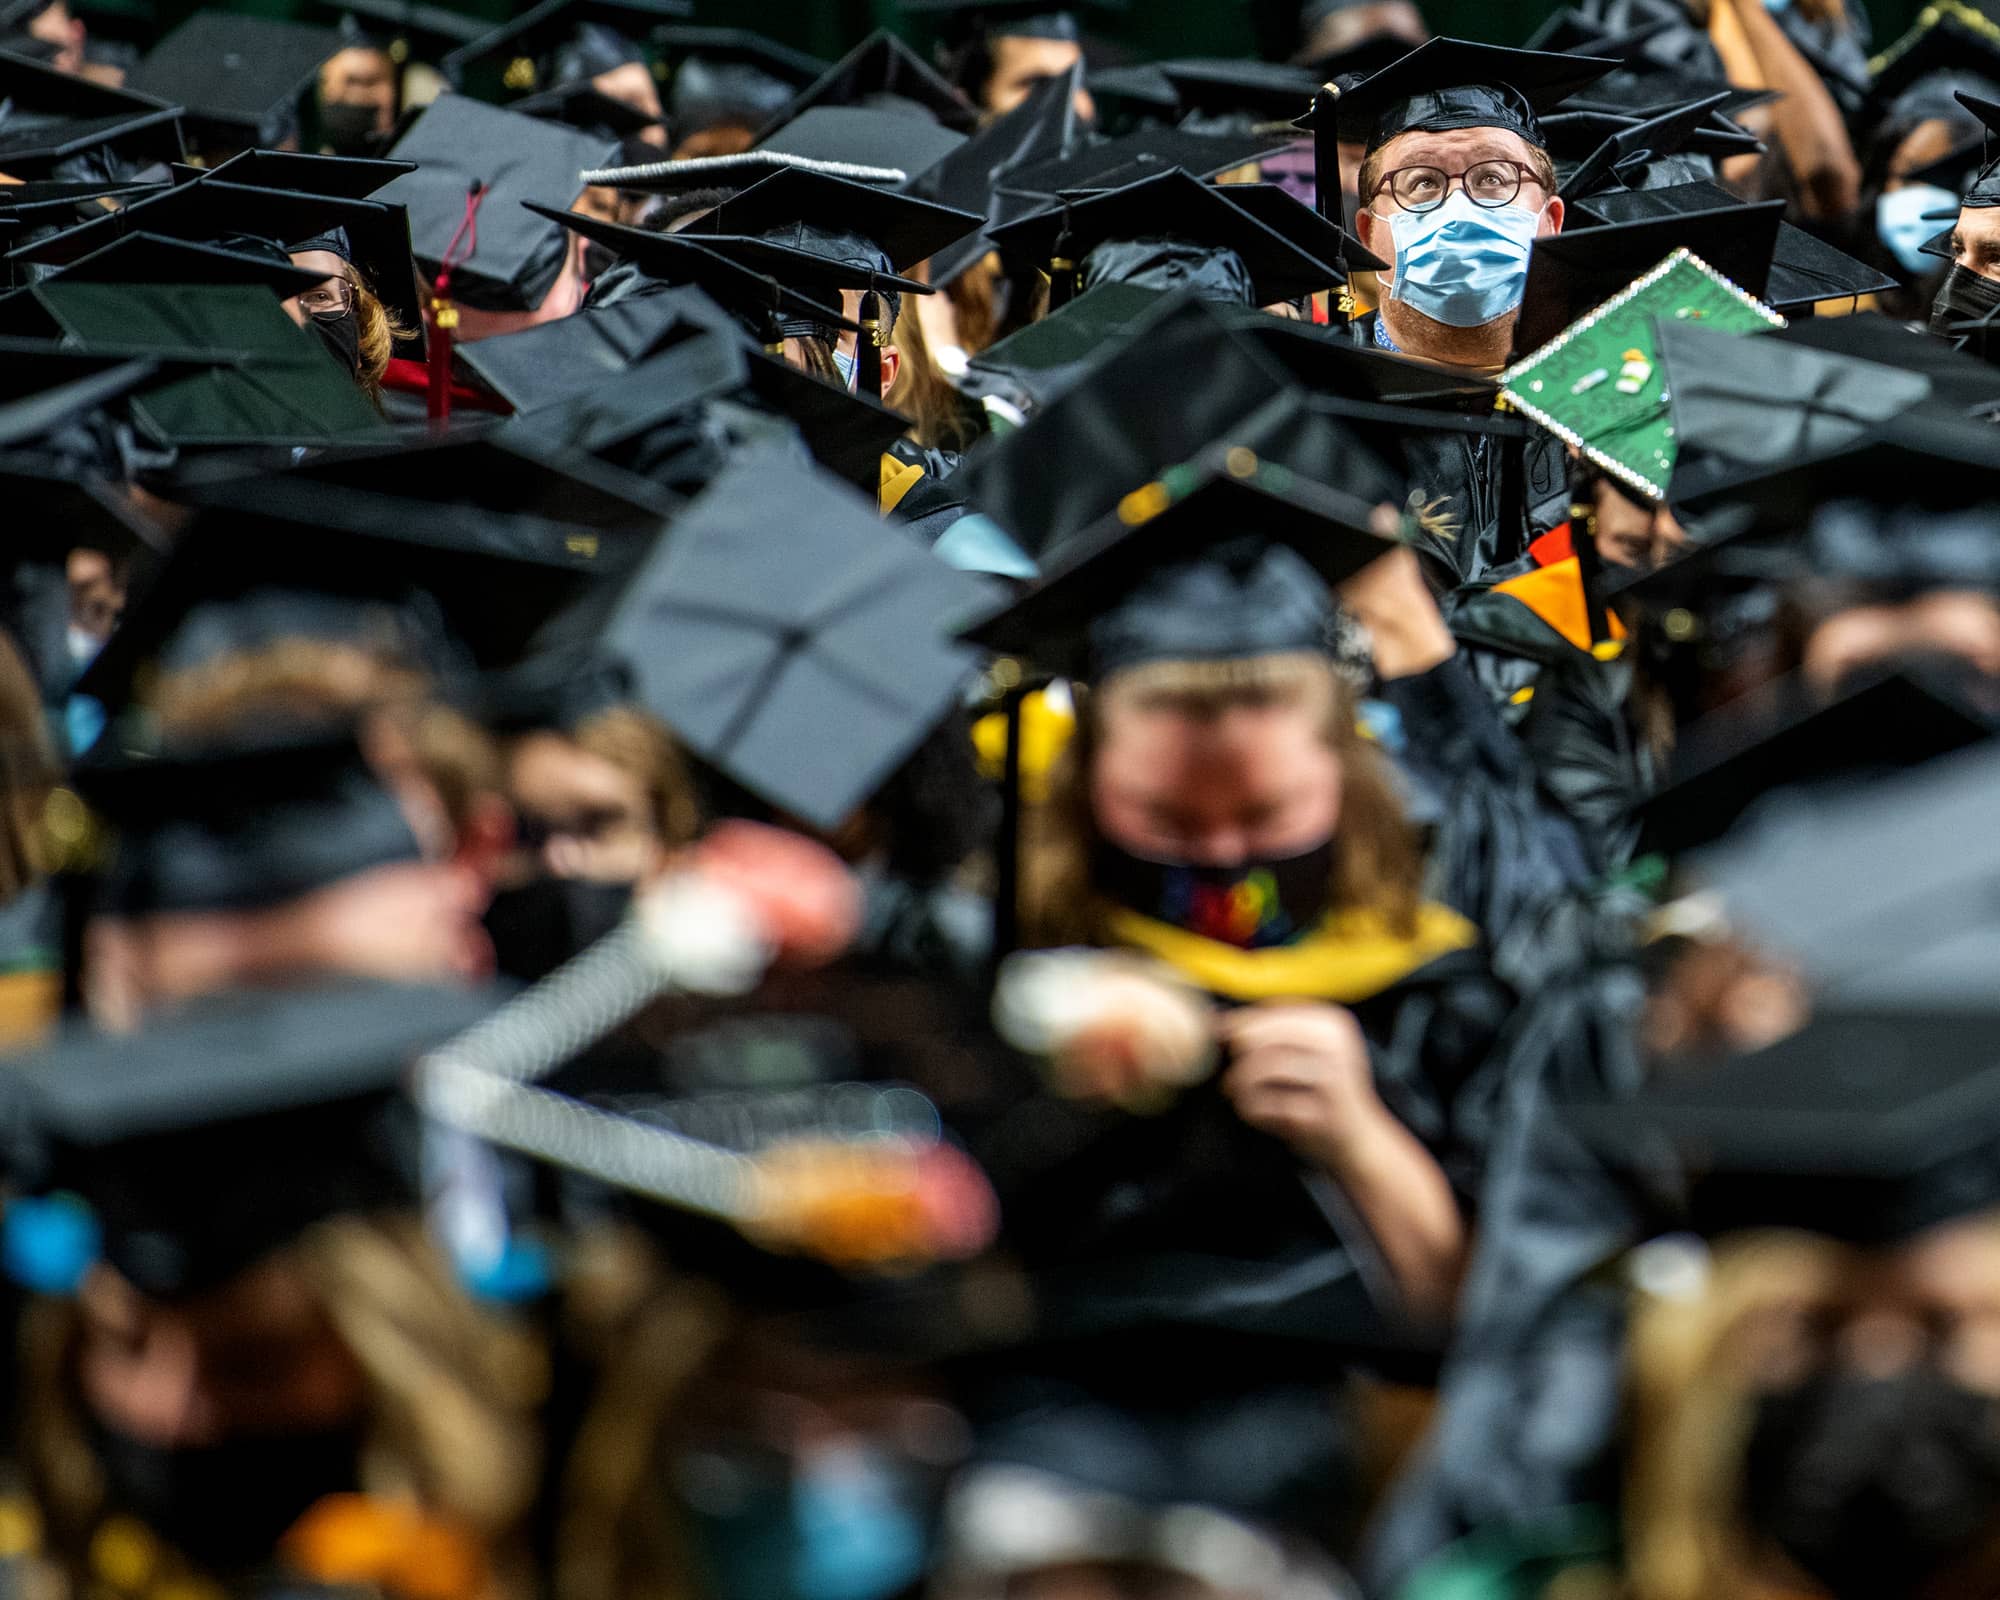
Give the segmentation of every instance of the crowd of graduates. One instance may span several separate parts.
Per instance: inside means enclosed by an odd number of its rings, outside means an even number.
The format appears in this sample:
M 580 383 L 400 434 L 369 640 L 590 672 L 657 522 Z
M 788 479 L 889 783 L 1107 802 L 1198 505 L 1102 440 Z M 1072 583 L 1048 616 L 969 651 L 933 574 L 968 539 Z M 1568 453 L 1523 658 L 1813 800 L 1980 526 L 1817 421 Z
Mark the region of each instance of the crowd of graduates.
M 1432 37 L 1416 0 L 1306 0 L 1288 59 L 1133 58 L 1110 0 L 921 0 L 829 62 L 674 0 L 546 0 L 499 26 L 416 0 L 314 0 L 291 20 L 204 10 L 161 33 L 75 0 L 0 4 L 0 1081 L 0 1583 L 27 1600 L 179 1600 L 345 1594 L 440 1600 L 1996 1600 L 2000 1550 L 2000 10 L 1941 0 L 1892 38 L 1853 0 L 1579 0 L 1507 43 Z

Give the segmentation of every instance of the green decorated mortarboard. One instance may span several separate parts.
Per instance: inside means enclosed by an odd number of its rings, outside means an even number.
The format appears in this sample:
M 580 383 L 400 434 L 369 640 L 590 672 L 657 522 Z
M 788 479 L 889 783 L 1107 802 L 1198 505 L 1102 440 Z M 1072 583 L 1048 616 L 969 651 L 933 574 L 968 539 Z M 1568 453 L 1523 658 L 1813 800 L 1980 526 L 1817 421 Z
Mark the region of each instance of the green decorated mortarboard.
M 1662 374 L 1657 323 L 1695 323 L 1722 332 L 1749 334 L 1786 326 L 1783 319 L 1682 246 L 1651 270 L 1502 375 L 1502 397 L 1620 480 L 1653 500 L 1663 499 L 1675 458 L 1675 437 Z

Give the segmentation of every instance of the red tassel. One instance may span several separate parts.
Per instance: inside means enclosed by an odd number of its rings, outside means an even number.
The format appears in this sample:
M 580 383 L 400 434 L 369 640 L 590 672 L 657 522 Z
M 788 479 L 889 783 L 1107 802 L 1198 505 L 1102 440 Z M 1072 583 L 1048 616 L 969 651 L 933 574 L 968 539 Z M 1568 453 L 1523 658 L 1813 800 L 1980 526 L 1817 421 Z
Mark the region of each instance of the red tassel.
M 477 250 L 477 214 L 487 189 L 481 180 L 474 180 L 468 191 L 464 216 L 444 250 L 429 303 L 430 337 L 427 358 L 427 414 L 433 425 L 441 427 L 449 423 L 452 401 L 451 352 L 459 317 L 458 309 L 449 294 L 453 270 L 460 261 L 469 259 Z M 462 242 L 466 246 L 462 255 L 458 251 Z

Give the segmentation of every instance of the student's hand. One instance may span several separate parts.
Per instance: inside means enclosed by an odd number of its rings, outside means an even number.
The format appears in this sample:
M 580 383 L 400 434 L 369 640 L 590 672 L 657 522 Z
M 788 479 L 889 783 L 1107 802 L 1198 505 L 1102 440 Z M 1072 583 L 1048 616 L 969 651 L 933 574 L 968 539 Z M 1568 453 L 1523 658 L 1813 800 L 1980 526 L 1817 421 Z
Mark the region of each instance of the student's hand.
M 1444 622 L 1414 551 L 1405 545 L 1377 559 L 1338 586 L 1341 605 L 1370 632 L 1376 675 L 1385 680 L 1418 675 L 1442 664 L 1456 652 L 1456 641 Z
M 1223 1018 L 1219 1030 L 1233 1059 L 1220 1084 L 1245 1124 L 1286 1141 L 1300 1156 L 1337 1173 L 1350 1164 L 1357 1151 L 1380 1135 L 1391 1116 L 1375 1089 L 1368 1045 L 1351 1011 L 1327 1003 L 1270 1003 L 1240 1009 Z
M 699 873 L 740 896 L 747 903 L 764 936 L 783 964 L 805 967 L 823 965 L 841 954 L 858 934 L 862 916 L 862 893 L 857 881 L 832 850 L 787 830 L 740 820 L 730 820 L 718 824 L 690 851 L 690 864 Z

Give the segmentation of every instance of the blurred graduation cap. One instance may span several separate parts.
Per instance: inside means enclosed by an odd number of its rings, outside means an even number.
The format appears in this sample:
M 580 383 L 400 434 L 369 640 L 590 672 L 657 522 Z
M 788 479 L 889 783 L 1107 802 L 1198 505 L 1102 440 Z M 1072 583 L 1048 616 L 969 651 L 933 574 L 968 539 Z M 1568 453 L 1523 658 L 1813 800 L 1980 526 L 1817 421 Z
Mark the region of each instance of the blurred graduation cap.
M 1769 270 L 1759 297 L 1787 316 L 1802 313 L 1821 300 L 1849 299 L 1894 288 L 1893 277 L 1829 245 L 1806 230 L 1781 222 L 1772 246 Z M 1741 205 L 1728 191 L 1704 179 L 1661 188 L 1597 194 L 1576 200 L 1576 211 L 1582 218 L 1617 224 L 1734 209 Z
M 482 104 L 457 93 L 435 101 L 391 150 L 392 158 L 416 163 L 416 168 L 376 192 L 379 202 L 407 207 L 413 252 L 427 278 L 437 274 L 451 254 L 451 295 L 468 305 L 485 310 L 532 310 L 540 305 L 562 270 L 567 238 L 561 226 L 524 208 L 524 201 L 561 211 L 583 194 L 582 171 L 602 165 L 614 147 L 570 128 Z
M 989 601 L 986 585 L 942 564 L 843 485 L 780 454 L 752 453 L 733 464 L 687 509 L 626 590 L 605 636 L 632 671 L 637 698 L 705 759 L 782 811 L 829 830 L 846 820 L 956 703 L 975 656 L 949 635 Z
M 1922 375 L 1929 385 L 1925 402 L 1965 413 L 1989 413 L 2000 401 L 2000 368 L 1950 347 L 1950 343 L 1927 335 L 1879 312 L 1860 312 L 1837 317 L 1802 319 L 1776 335 L 1780 342 Z
M 647 129 L 660 126 L 660 119 L 594 87 L 588 80 L 574 80 L 510 102 L 509 109 L 520 114 L 568 126 L 603 141 L 612 142 L 636 137 Z
M 422 308 L 409 248 L 410 226 L 404 207 L 393 203 L 239 185 L 216 176 L 137 199 L 123 208 L 11 253 L 9 259 L 40 265 L 62 265 L 75 261 L 128 234 L 138 232 L 251 254 L 261 248 L 274 259 L 302 249 L 328 250 L 355 265 L 403 327 L 421 327 Z
M 1195 114 L 1205 121 L 1235 116 L 1261 123 L 1290 124 L 1306 111 L 1323 80 L 1305 67 L 1256 60 L 1181 58 L 1156 62 L 1151 67 L 1172 87 L 1180 112 Z
M 1367 529 L 1367 508 L 1359 501 L 1260 462 L 1244 447 L 1220 446 L 1191 469 L 1137 488 L 1114 513 L 1074 540 L 1028 593 L 966 634 L 989 649 L 1023 656 L 1044 672 L 1091 681 L 1145 661 L 1182 658 L 1225 659 L 1326 648 L 1332 607 L 1326 591 L 1395 547 Z
M 910 179 L 928 170 L 963 146 L 966 137 L 947 124 L 870 105 L 824 105 L 806 109 L 760 137 L 756 151 L 818 162 L 903 171 Z
M 541 0 L 524 14 L 483 34 L 445 56 L 440 65 L 453 84 L 464 83 L 467 74 L 486 67 L 497 72 L 505 91 L 518 95 L 585 81 L 632 61 L 649 61 L 651 51 L 646 41 L 652 29 L 664 23 L 686 19 L 692 10 L 685 0 Z
M 668 67 L 667 113 L 677 139 L 727 121 L 760 128 L 830 67 L 828 62 L 745 28 L 668 24 L 655 29 L 653 37 Z
M 613 525 L 592 526 L 587 500 L 572 523 L 496 506 L 497 493 L 470 489 L 463 500 L 406 497 L 380 488 L 400 470 L 422 473 L 422 457 L 381 467 L 331 461 L 323 477 L 282 475 L 184 483 L 176 493 L 202 509 L 79 682 L 78 689 L 115 711 L 129 704 L 151 670 L 181 666 L 292 636 L 327 637 L 394 649 L 438 679 L 510 666 L 534 653 L 537 633 L 598 584 L 631 570 L 651 535 L 634 531 L 612 496 Z M 534 475 L 532 463 L 513 472 Z
M 1728 926 L 1796 962 L 1814 988 L 1852 1002 L 1983 1009 L 1989 1005 L 1996 938 L 2000 933 L 1993 911 L 2000 860 L 1995 854 L 1989 809 L 2000 745 L 1988 738 L 1954 753 L 1935 756 L 1909 772 L 1788 792 L 1783 806 L 1679 864 L 1681 877 L 1721 902 Z
M 1955 196 L 1963 196 L 1972 186 L 1977 176 L 1986 163 L 1987 138 L 1983 133 L 1955 147 L 1943 157 L 1907 174 L 1905 180 L 1911 184 L 1932 186 L 1943 189 Z
M 129 76 L 130 88 L 183 106 L 186 129 L 197 146 L 237 149 L 280 143 L 297 132 L 300 105 L 316 86 L 319 69 L 345 46 L 338 32 L 269 17 L 205 11 L 191 16 L 160 41 Z
M 490 992 L 353 980 L 315 986 L 239 992 L 191 1003 L 130 1037 L 74 1026 L 12 1064 L 7 1083 L 11 1178 L 23 1188 L 74 1192 L 90 1206 L 101 1230 L 103 1258 L 144 1295 L 172 1300 L 219 1287 L 326 1219 L 418 1205 L 417 1127 L 396 1089 L 420 1054 L 486 1016 L 498 1002 Z
M 1685 249 L 1745 295 L 1762 297 L 1784 206 L 1776 201 L 1755 205 L 1738 205 L 1727 211 L 1679 212 L 1666 217 L 1579 229 L 1536 239 L 1530 256 L 1528 278 L 1515 333 L 1515 351 L 1523 356 L 1540 350 L 1583 316 L 1614 297 L 1677 250 Z
M 1024 0 L 898 0 L 903 14 L 931 21 L 953 44 L 1004 37 L 1025 37 L 1081 42 L 1083 36 L 1079 13 L 1121 14 L 1127 9 L 1125 0 Z
M 1550 1110 L 1594 1151 L 1672 1194 L 1681 1224 L 1711 1234 L 1750 1228 L 1789 1227 L 1869 1245 L 1892 1245 L 1934 1226 L 2000 1205 L 2000 1071 L 2000 1018 L 1991 1013 L 1850 1005 L 1836 999 L 1820 1005 L 1804 1028 L 1774 1045 L 1741 1055 L 1667 1060 L 1657 1065 L 1643 1090 L 1614 1102 L 1571 1100 Z
M 1646 849 L 1678 854 L 1721 838 L 1767 794 L 1811 783 L 1868 776 L 1907 768 L 1989 738 L 1997 726 L 1992 711 L 1969 699 L 1946 680 L 1916 673 L 1891 671 L 1878 673 L 1825 699 L 1798 674 L 1762 685 L 1684 729 L 1664 783 L 1638 807 Z
M 977 124 L 979 114 L 963 94 L 895 35 L 879 28 L 813 81 L 759 131 L 761 143 L 810 110 L 837 108 L 887 110 L 931 119 L 958 132 L 970 132 Z
M 94 549 L 121 560 L 160 548 L 165 542 L 162 532 L 136 508 L 127 485 L 89 475 L 44 453 L 10 447 L 0 450 L 0 488 L 24 536 L 17 545 L 16 560 L 61 560 L 72 547 Z M 99 364 L 102 369 L 116 375 L 139 363 Z
M 212 181 L 247 187 L 350 200 L 370 199 L 389 183 L 415 169 L 415 164 L 407 161 L 262 149 L 246 150 L 209 169 L 176 168 L 172 178 L 178 183 Z
M 374 48 L 386 53 L 399 71 L 414 61 L 437 63 L 452 50 L 472 43 L 489 29 L 484 19 L 422 0 L 312 0 L 309 10 L 315 18 L 337 25 L 344 46 Z
M 1869 101 L 1876 117 L 1889 117 L 1899 100 L 1928 79 L 1941 80 L 1939 97 L 1948 92 L 1950 79 L 1970 88 L 1982 83 L 2000 86 L 2000 46 L 1991 33 L 1975 27 L 1941 7 L 1922 12 L 1914 29 L 1893 44 L 1869 84 Z
M 375 866 L 422 859 L 422 850 L 395 797 L 374 774 L 350 731 L 281 723 L 248 737 L 149 754 L 85 760 L 74 775 L 82 795 L 115 828 L 119 842 L 102 884 L 100 906 L 115 914 L 133 916 L 200 911 L 237 910 L 280 904 Z
M 1897 365 L 1825 349 L 1801 339 L 1738 341 L 1695 327 L 1663 326 L 1660 347 L 1680 451 L 1669 488 L 1671 501 L 1696 513 L 1718 505 L 1740 505 L 1747 516 L 1797 526 L 1800 509 L 1823 498 L 1894 496 L 1913 505 L 1951 506 L 1986 497 L 1993 463 L 1991 425 L 1932 401 L 1932 380 L 1916 365 Z
M 1311 404 L 1284 370 L 1251 340 L 1235 333 L 1225 312 L 1185 293 L 1141 306 L 1119 339 L 1096 352 L 1084 373 L 1038 410 L 1025 426 L 993 442 L 954 474 L 953 482 L 1037 561 L 1054 556 L 1114 512 L 1128 492 L 1203 454 L 1213 439 L 1227 438 L 1253 456 L 1266 457 L 1273 478 L 1285 467 L 1336 486 L 1365 526 L 1367 508 L 1384 501 L 1400 503 L 1408 487 L 1381 454 L 1342 428 L 1310 429 Z M 1204 376 L 1174 407 L 1159 407 L 1156 397 L 1191 370 Z M 1387 443 L 1395 469 L 1401 468 L 1400 443 Z M 1414 420 L 1399 418 L 1383 431 L 1398 434 Z M 1042 325 L 1053 328 L 1067 309 Z
M 1231 251 L 1247 273 L 1255 305 L 1291 300 L 1337 285 L 1343 277 L 1338 266 L 1302 248 L 1229 200 L 1227 187 L 1209 185 L 1177 168 L 1126 186 L 1073 201 L 1060 201 L 1044 211 L 988 231 L 996 248 L 1039 264 L 1061 261 L 1083 269 L 1091 252 L 1105 245 L 1168 238 L 1211 251 Z
M 1718 123 L 1716 114 L 1727 95 L 1719 93 L 1662 112 L 1624 115 L 1610 112 L 1570 111 L 1553 113 L 1542 121 L 1560 177 L 1559 194 L 1568 204 L 1607 191 L 1660 188 L 1664 176 L 1698 177 L 1706 174 L 1691 169 L 1687 160 L 1673 166 L 1674 157 L 1725 158 L 1732 155 L 1760 153 L 1761 141 L 1733 124 Z
M 158 443 L 180 447 L 259 444 L 320 445 L 383 428 L 375 410 L 312 334 L 295 326 L 275 302 L 269 286 L 210 287 L 196 296 L 174 285 L 68 281 L 60 274 L 0 300 L 0 332 L 28 338 L 60 339 L 82 350 L 108 354 L 156 356 L 184 370 L 130 398 L 129 412 L 145 434 Z
M 25 180 L 112 177 L 143 166 L 182 159 L 180 104 L 129 88 L 114 88 L 71 75 L 25 57 L 0 50 L 0 155 L 0 170 Z

